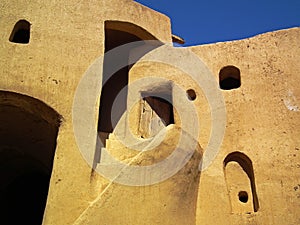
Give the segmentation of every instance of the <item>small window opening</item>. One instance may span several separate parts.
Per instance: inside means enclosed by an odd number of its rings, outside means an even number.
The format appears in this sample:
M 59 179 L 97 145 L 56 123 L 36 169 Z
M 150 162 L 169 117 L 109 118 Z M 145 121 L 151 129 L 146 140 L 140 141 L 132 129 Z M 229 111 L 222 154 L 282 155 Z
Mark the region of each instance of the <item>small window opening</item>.
M 195 100 L 197 96 L 194 90 L 192 89 L 188 89 L 190 90 L 187 90 L 186 94 L 187 92 L 187 96 L 190 101 L 194 101 Z
M 230 90 L 239 88 L 241 85 L 240 71 L 237 67 L 233 66 L 226 66 L 221 69 L 219 75 L 219 84 L 221 89 L 224 90 Z
M 239 201 L 243 203 L 247 203 L 248 201 L 248 193 L 245 191 L 240 191 L 238 195 L 239 199 Z
M 10 36 L 9 41 L 11 42 L 24 44 L 28 44 L 30 39 L 30 24 L 28 21 L 24 20 L 19 20 L 15 25 Z

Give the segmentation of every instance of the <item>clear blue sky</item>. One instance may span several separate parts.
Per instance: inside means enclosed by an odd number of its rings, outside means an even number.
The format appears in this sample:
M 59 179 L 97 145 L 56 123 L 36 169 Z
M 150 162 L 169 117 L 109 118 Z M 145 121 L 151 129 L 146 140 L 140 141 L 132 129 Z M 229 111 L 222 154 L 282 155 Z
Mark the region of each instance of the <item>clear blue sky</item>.
M 170 17 L 172 22 L 172 32 L 186 40 L 185 46 L 223 41 L 242 39 L 266 32 L 276 30 L 293 27 L 300 26 L 300 0 L 213 0 L 163 0 L 135 0 L 138 2 L 164 14 Z

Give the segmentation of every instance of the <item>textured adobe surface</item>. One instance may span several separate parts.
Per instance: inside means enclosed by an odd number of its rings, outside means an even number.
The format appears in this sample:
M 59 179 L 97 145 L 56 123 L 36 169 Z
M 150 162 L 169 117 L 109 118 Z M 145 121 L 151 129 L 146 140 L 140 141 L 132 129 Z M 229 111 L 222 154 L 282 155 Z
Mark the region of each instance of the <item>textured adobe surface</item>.
M 25 162 L 27 168 L 42 171 L 46 168 L 51 177 L 43 222 L 44 225 L 77 224 L 137 225 L 168 224 L 210 225 L 215 224 L 300 224 L 300 179 L 299 175 L 300 165 L 300 88 L 300 29 L 296 28 L 271 32 L 243 40 L 190 47 L 184 51 L 174 48 L 182 60 L 169 64 L 161 62 L 150 62 L 146 59 L 160 49 L 154 44 L 147 49 L 140 45 L 130 49 L 120 57 L 124 64 L 139 54 L 139 61 L 122 71 L 114 79 L 125 75 L 121 81 L 130 85 L 127 91 L 125 107 L 129 107 L 131 100 L 139 94 L 141 98 L 120 118 L 112 134 L 97 128 L 101 100 L 100 93 L 89 94 L 92 89 L 103 82 L 102 67 L 89 67 L 109 49 L 134 40 L 152 39 L 170 45 L 172 38 L 169 18 L 130 0 L 74 1 L 63 2 L 49 1 L 24 2 L 3 0 L 0 4 L 0 76 L 0 94 L 1 132 L 0 153 L 1 182 L 12 174 L 5 159 L 20 157 L 15 149 L 23 144 L 25 154 L 32 156 L 35 163 Z M 170 156 L 183 135 L 185 141 L 179 150 L 173 167 L 187 158 L 187 163 L 174 174 L 163 181 L 143 186 L 132 186 L 116 182 L 122 176 L 133 183 L 135 178 L 121 171 L 113 180 L 96 173 L 103 162 L 113 165 L 113 161 L 107 158 L 96 149 L 97 135 L 104 135 L 106 151 L 121 162 L 138 167 L 153 165 Z M 213 123 L 222 124 L 221 118 L 213 119 L 207 98 L 199 85 L 200 80 L 193 80 L 189 74 L 174 65 L 185 64 L 192 53 L 205 63 L 197 72 L 199 77 L 211 76 L 217 85 L 226 78 L 226 90 L 216 89 L 224 98 L 226 109 L 226 129 L 218 154 L 207 169 L 200 172 L 198 166 L 207 148 Z M 30 38 L 28 43 L 15 43 L 11 37 L 13 29 L 20 19 L 30 22 Z M 164 169 L 152 173 L 153 177 L 141 174 L 139 179 L 148 182 L 167 173 Z M 186 123 L 182 115 L 189 115 L 190 106 L 197 111 Z M 96 75 L 81 86 L 87 71 Z M 173 58 L 167 50 L 159 53 L 163 59 Z M 157 94 L 172 99 L 169 103 L 157 98 Z M 75 96 L 84 104 L 74 107 Z M 13 168 L 22 172 L 22 166 L 15 163 Z M 187 68 L 196 69 L 196 64 L 187 63 Z M 139 85 L 133 86 L 140 79 L 149 77 Z M 0 198 L 5 188 L 2 182 L 0 189 Z M 134 138 L 130 139 L 127 128 L 132 132 Z M 108 57 L 103 60 L 117 60 L 116 54 L 112 59 Z M 154 147 L 151 151 L 145 151 L 147 146 Z M 83 91 L 77 96 L 79 85 Z M 15 96 L 12 101 L 6 96 Z M 199 128 L 199 136 L 196 131 L 195 127 Z M 89 160 L 94 164 L 92 170 Z

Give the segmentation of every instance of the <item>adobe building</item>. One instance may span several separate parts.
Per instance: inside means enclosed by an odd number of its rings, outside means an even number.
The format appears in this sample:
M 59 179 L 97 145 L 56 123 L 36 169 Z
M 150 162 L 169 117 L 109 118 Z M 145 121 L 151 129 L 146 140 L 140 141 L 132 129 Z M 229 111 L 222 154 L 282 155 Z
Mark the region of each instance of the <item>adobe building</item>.
M 88 225 L 190 225 L 234 224 L 289 225 L 300 223 L 300 28 L 295 28 L 267 33 L 243 40 L 181 48 L 173 47 L 173 42 L 183 42 L 180 38 L 172 34 L 170 21 L 168 17 L 131 0 L 73 1 L 22 1 L 2 0 L 0 4 L 0 106 L 0 204 L 1 224 Z

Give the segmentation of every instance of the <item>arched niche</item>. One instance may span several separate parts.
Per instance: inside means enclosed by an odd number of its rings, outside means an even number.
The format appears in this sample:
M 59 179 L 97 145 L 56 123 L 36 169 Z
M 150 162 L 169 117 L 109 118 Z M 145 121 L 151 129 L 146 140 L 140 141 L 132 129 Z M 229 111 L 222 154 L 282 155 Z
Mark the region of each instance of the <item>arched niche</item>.
M 243 153 L 239 152 L 233 152 L 228 155 L 224 160 L 224 168 L 225 176 L 227 187 L 229 193 L 232 210 L 232 212 L 239 213 L 246 213 L 257 212 L 259 208 L 259 204 L 256 189 L 254 172 L 252 162 L 248 156 Z

